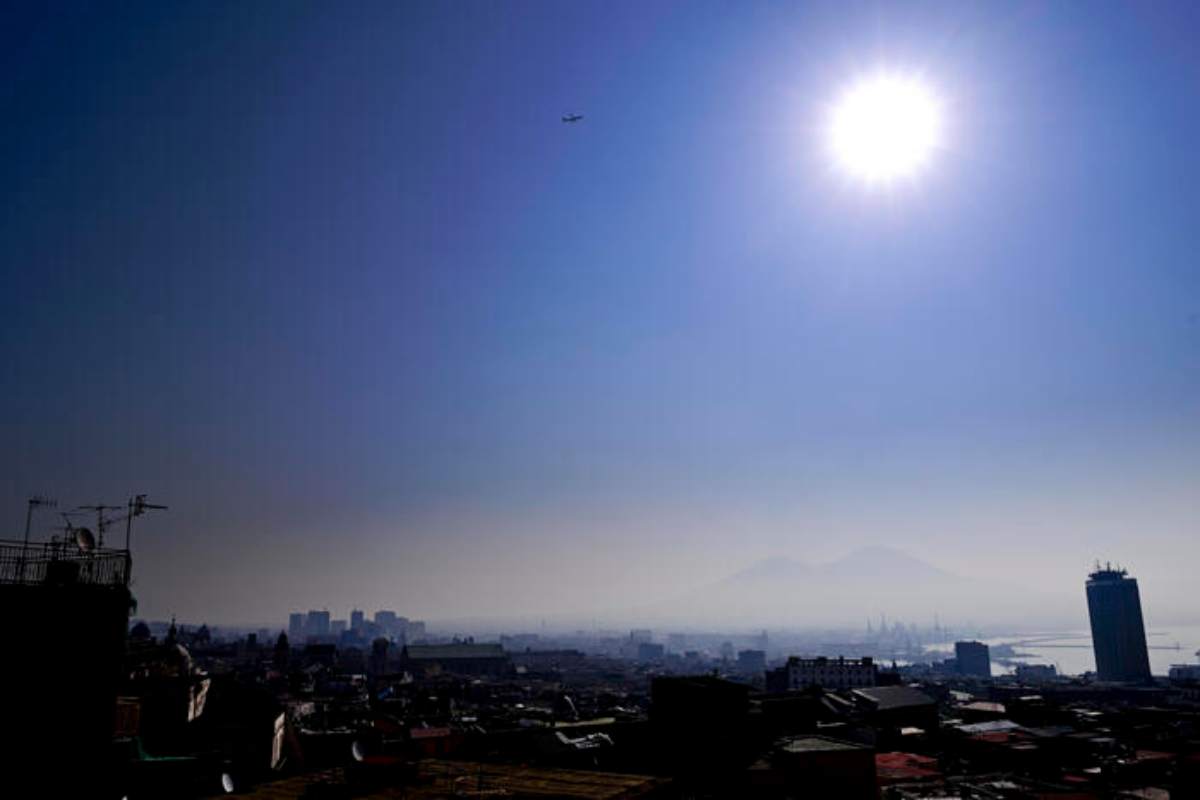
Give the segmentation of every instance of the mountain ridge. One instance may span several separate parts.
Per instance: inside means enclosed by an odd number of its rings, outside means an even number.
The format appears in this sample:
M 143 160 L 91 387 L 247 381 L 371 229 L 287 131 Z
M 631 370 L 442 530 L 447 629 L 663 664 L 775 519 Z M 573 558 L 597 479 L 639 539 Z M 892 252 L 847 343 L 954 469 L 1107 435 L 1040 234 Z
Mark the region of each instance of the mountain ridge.
M 933 580 L 962 580 L 962 578 L 897 548 L 877 544 L 863 546 L 831 561 L 809 564 L 784 555 L 767 556 L 718 581 L 717 585 L 739 584 L 754 581 L 768 581 L 791 580 L 803 578 L 820 581 L 829 578 L 849 579 L 864 578 L 879 580 L 892 577 L 883 573 L 904 573 L 896 576 L 908 580 L 916 579 Z

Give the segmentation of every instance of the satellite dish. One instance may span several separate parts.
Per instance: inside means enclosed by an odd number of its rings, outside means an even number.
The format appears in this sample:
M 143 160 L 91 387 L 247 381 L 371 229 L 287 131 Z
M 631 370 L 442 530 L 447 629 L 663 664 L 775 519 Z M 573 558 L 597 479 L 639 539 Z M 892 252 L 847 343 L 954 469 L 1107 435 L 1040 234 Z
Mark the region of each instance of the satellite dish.
M 355 740 L 352 744 L 351 749 L 351 753 L 354 760 L 360 763 L 365 760 L 365 749 L 361 741 Z
M 91 531 L 87 527 L 74 528 L 75 540 L 81 552 L 89 552 L 95 549 L 96 544 L 95 539 Z
M 227 794 L 231 794 L 234 793 L 236 787 L 232 775 L 228 772 L 222 772 L 221 777 L 221 783 L 223 791 Z

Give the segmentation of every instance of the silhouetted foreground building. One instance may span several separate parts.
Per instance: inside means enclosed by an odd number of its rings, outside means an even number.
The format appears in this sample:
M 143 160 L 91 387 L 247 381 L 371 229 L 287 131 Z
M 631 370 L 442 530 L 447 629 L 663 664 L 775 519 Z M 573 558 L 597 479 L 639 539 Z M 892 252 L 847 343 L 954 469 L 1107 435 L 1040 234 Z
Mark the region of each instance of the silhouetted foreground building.
M 1086 588 L 1094 651 L 1098 678 L 1106 681 L 1145 682 L 1151 679 L 1146 639 L 1137 580 L 1129 577 L 1125 570 L 1107 566 L 1103 569 L 1097 568 L 1089 577 Z
M 107 760 L 111 747 L 131 600 L 128 588 L 130 561 L 128 551 L 93 548 L 84 551 L 72 541 L 24 545 L 19 542 L 0 542 L 0 607 L 5 609 L 6 641 L 19 644 L 19 652 L 6 651 L 0 659 L 0 707 L 4 716 L 0 744 L 5 770 L 6 793 L 13 782 L 34 784 L 38 791 L 25 796 L 66 797 L 89 796 L 107 781 Z
M 749 768 L 749 791 L 753 797 L 784 797 L 843 798 L 847 800 L 872 800 L 877 797 L 875 751 L 872 747 L 822 736 L 811 735 L 791 737 L 781 740 L 768 757 Z
M 912 727 L 928 730 L 936 729 L 938 722 L 937 703 L 931 696 L 913 686 L 888 686 L 856 689 L 851 692 L 854 701 L 874 727 L 878 729 L 898 729 Z
M 713 792 L 715 784 L 739 771 L 752 758 L 755 746 L 747 735 L 747 725 L 750 706 L 748 686 L 711 676 L 662 676 L 653 678 L 651 685 L 650 723 L 657 761 L 684 784 Z

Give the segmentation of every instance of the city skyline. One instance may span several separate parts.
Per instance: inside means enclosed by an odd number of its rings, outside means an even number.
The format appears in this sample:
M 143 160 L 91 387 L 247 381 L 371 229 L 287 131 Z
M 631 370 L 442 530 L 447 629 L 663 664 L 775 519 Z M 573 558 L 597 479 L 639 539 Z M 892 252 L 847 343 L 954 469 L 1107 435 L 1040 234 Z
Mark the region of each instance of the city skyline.
M 1200 798 L 1200 632 L 1195 579 L 1200 527 L 1200 4 L 949 0 L 584 0 L 77 2 L 15 0 L 0 6 L 0 317 L 0 516 L 0 606 L 4 608 L 0 741 L 11 796 L 147 800 L 219 797 L 934 800 Z

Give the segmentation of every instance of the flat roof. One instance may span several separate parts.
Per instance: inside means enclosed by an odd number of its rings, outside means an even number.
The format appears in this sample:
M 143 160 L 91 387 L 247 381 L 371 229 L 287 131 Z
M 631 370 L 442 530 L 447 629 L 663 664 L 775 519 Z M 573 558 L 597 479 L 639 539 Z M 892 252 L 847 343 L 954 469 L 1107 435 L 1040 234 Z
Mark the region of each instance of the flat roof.
M 485 658 L 504 659 L 510 656 L 499 643 L 454 643 L 437 645 L 409 645 L 405 648 L 407 657 L 411 660 L 472 659 Z
M 869 746 L 821 736 L 802 736 L 783 740 L 778 746 L 778 750 L 789 753 L 796 753 L 830 751 L 865 750 L 872 750 Z
M 866 687 L 852 690 L 853 694 L 867 699 L 875 704 L 878 710 L 888 710 L 898 708 L 932 706 L 936 704 L 933 698 L 918 689 L 908 686 L 887 686 L 883 687 Z

